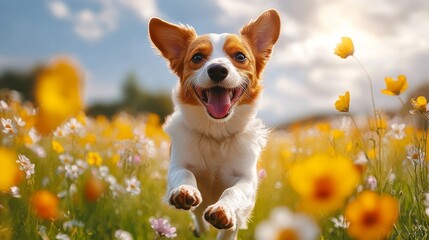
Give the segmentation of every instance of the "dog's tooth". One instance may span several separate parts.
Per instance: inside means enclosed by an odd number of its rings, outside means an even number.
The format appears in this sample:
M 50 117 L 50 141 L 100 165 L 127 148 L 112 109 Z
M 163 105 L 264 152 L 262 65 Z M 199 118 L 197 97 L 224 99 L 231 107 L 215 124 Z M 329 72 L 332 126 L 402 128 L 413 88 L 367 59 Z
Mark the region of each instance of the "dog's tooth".
M 229 98 L 232 99 L 234 94 L 234 90 L 229 90 Z

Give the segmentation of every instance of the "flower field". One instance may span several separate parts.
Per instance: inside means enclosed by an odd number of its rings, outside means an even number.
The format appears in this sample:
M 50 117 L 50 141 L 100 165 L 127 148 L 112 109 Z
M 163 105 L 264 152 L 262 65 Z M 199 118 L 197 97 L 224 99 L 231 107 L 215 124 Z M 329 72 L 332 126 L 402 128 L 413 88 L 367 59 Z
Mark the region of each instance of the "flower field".
M 187 212 L 175 210 L 163 202 L 166 186 L 166 175 L 169 159 L 169 139 L 163 131 L 159 117 L 153 113 L 136 116 L 121 113 L 110 119 L 103 116 L 91 117 L 85 115 L 81 95 L 82 81 L 78 68 L 72 61 L 62 58 L 54 61 L 39 74 L 35 90 L 35 103 L 22 102 L 16 92 L 3 92 L 0 101 L 0 239 L 158 239 L 162 238 L 193 239 L 191 217 Z M 261 156 L 258 172 L 260 183 L 255 210 L 248 229 L 239 232 L 240 239 L 427 239 L 429 230 L 429 188 L 428 147 L 429 106 L 424 96 L 416 96 L 410 100 L 413 106 L 408 115 L 388 115 L 378 109 L 373 99 L 374 90 L 368 73 L 373 112 L 367 117 L 352 116 L 353 105 L 350 101 L 351 92 L 345 92 L 333 105 L 342 115 L 309 123 L 297 123 L 286 129 L 273 130 L 267 147 Z M 400 95 L 408 88 L 406 76 L 400 75 L 397 79 L 386 77 L 386 89 L 379 91 L 403 102 Z M 351 38 L 344 38 L 334 52 L 342 58 L 353 58 L 366 73 L 365 68 L 354 56 L 354 47 Z M 216 234 L 213 229 L 201 239 L 214 239 Z

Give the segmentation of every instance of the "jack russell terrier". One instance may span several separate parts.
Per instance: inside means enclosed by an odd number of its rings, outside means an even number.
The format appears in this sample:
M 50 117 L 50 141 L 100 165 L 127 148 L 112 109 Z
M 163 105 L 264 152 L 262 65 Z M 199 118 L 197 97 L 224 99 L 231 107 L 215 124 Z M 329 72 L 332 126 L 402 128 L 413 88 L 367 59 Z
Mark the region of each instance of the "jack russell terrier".
M 256 118 L 258 102 L 262 91 L 261 75 L 280 33 L 280 16 L 276 10 L 271 9 L 263 13 L 255 20 L 242 27 L 239 35 L 226 33 L 198 36 L 193 28 L 189 26 L 172 24 L 158 18 L 152 18 L 149 23 L 149 37 L 153 46 L 167 61 L 171 70 L 180 79 L 172 93 L 175 111 L 166 121 L 164 128 L 171 139 L 171 159 L 168 172 L 168 181 L 167 202 L 178 209 L 191 210 L 194 221 L 194 233 L 198 236 L 204 233 L 208 228 L 207 222 L 219 230 L 217 239 L 236 239 L 238 230 L 245 228 L 255 204 L 258 183 L 257 163 L 261 150 L 265 147 L 268 131 L 260 119 Z

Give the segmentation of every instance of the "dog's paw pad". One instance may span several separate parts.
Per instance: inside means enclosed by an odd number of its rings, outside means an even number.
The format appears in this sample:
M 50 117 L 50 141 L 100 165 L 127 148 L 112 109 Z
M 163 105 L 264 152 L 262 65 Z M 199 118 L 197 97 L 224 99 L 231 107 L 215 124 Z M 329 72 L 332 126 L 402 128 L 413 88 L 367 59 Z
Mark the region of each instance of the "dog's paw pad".
M 224 208 L 221 206 L 211 206 L 206 209 L 206 210 L 204 214 L 204 219 L 218 229 L 229 229 L 234 227 L 234 220 L 232 216 L 226 212 Z
M 195 187 L 188 185 L 182 185 L 171 191 L 169 199 L 169 203 L 178 209 L 181 209 L 188 210 L 192 207 L 195 207 L 199 205 L 202 201 L 201 195 L 199 191 Z

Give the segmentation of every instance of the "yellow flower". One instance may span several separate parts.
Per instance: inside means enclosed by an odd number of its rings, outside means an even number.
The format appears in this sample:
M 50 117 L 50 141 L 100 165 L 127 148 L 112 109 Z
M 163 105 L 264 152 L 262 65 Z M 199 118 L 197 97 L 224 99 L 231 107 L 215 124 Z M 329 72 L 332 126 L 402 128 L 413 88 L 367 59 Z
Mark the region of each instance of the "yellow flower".
M 116 138 L 119 140 L 132 139 L 134 136 L 133 131 L 132 120 L 130 116 L 124 113 L 118 114 L 120 115 L 115 116 L 112 122 L 112 127 L 117 134 Z
M 114 153 L 111 157 L 111 162 L 114 164 L 112 165 L 117 165 L 120 159 L 120 155 L 115 153 L 115 155 Z
M 409 111 L 413 114 L 417 113 L 415 112 L 417 111 L 422 113 L 427 112 L 429 111 L 429 104 L 427 103 L 427 99 L 423 96 L 419 96 L 417 99 L 413 98 L 411 99 L 411 103 L 415 110 Z
M 333 129 L 331 132 L 333 140 L 338 140 L 345 137 L 345 132 L 343 130 L 337 129 Z
M 7 148 L 1 147 L 0 148 L 0 191 L 9 191 L 11 187 L 17 184 L 19 180 L 19 176 L 20 172 L 17 165 L 16 161 L 18 158 L 17 154 L 13 151 Z
M 93 145 L 96 143 L 97 139 L 97 135 L 93 133 L 88 133 L 87 135 L 83 136 L 79 139 L 79 142 L 82 146 Z
M 349 91 L 346 91 L 344 96 L 340 95 L 338 100 L 335 103 L 335 108 L 340 112 L 348 112 L 349 110 L 350 100 L 350 96 Z
M 328 213 L 334 211 L 343 206 L 345 199 L 352 194 L 359 181 L 359 173 L 354 166 L 350 159 L 340 156 L 331 156 L 327 154 L 316 154 L 293 166 L 290 172 L 290 182 L 292 187 L 302 199 L 302 206 L 304 210 L 316 213 Z
M 381 90 L 381 93 L 388 95 L 399 95 L 405 91 L 408 87 L 406 76 L 402 75 L 399 75 L 397 80 L 392 79 L 394 78 L 389 77 L 385 77 L 385 79 L 386 89 Z
M 38 113 L 37 113 L 35 126 L 38 131 L 43 134 L 49 134 L 59 126 L 66 119 L 80 112 L 83 108 L 81 92 L 82 88 L 82 82 L 81 75 L 76 66 L 69 60 L 64 58 L 63 58 L 61 58 L 54 61 L 52 64 L 41 71 L 36 80 L 35 91 L 35 99 L 38 106 Z
M 51 144 L 52 145 L 52 149 L 56 152 L 59 153 L 63 153 L 64 151 L 64 149 L 61 143 L 57 141 L 53 140 Z
M 166 133 L 163 130 L 161 120 L 159 116 L 158 115 L 153 113 L 149 113 L 147 116 L 147 120 L 146 122 L 144 135 L 152 139 L 157 143 L 158 143 L 166 139 L 167 137 Z
M 360 240 L 384 239 L 389 235 L 398 216 L 399 208 L 398 200 L 388 195 L 379 196 L 377 193 L 369 191 L 364 191 L 358 195 L 356 199 L 352 201 L 346 206 L 345 213 L 345 218 L 350 224 L 348 230 L 349 235 L 354 238 Z
M 86 126 L 87 119 L 85 118 L 87 118 L 84 112 L 80 111 L 76 116 L 77 121 L 83 125 L 84 126 Z
M 39 190 L 41 191 L 37 191 L 32 197 L 31 200 L 33 209 L 37 216 L 42 219 L 49 220 L 55 220 L 58 218 L 59 212 L 59 200 L 57 196 L 50 192 L 46 190 Z
M 379 134 L 383 134 L 385 133 L 388 126 L 387 120 L 385 116 L 381 115 L 374 118 L 370 118 L 369 121 L 369 126 L 371 130 L 371 131 L 375 131 L 381 133 Z
M 92 152 L 88 152 L 86 159 L 86 161 L 89 163 L 87 164 L 93 165 L 100 166 L 102 162 L 102 159 L 98 152 L 90 151 Z
M 342 37 L 341 43 L 337 44 L 337 46 L 334 51 L 334 53 L 340 57 L 345 59 L 346 58 L 349 56 L 352 56 L 354 53 L 354 47 L 352 39 L 348 37 Z
M 370 148 L 367 152 L 367 155 L 369 160 L 373 160 L 376 159 L 377 155 L 377 151 L 376 148 L 372 147 L 374 148 Z

